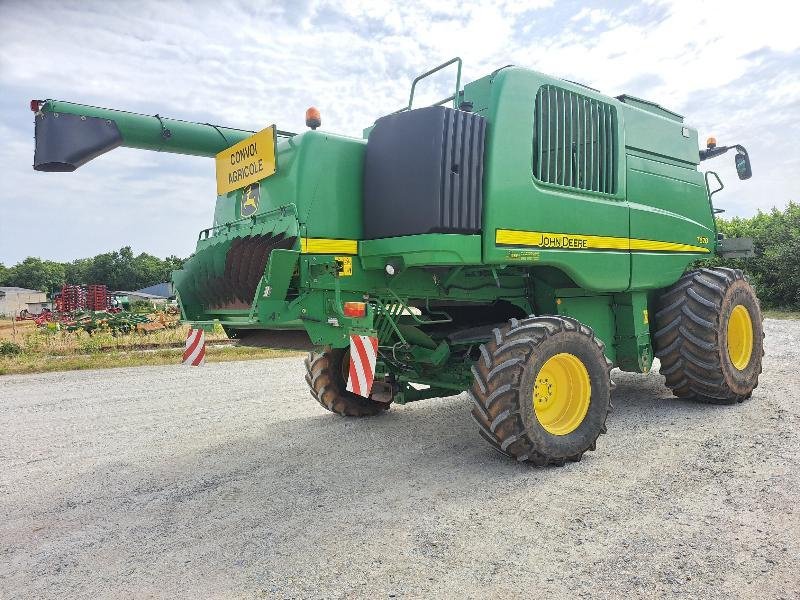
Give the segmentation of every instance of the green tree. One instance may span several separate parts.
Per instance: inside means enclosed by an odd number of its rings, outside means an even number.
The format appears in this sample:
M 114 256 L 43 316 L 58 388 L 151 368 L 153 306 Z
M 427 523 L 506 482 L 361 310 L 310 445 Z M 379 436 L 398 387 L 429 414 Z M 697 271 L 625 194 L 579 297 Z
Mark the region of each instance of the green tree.
M 65 264 L 65 275 L 67 283 L 76 284 L 83 284 L 88 283 L 88 273 L 93 263 L 94 258 L 86 258 L 84 259 L 78 259 Z
M 132 289 L 138 289 L 163 282 L 165 279 L 165 270 L 164 261 L 156 257 L 142 253 L 133 259 L 136 287 Z
M 174 270 L 178 270 L 182 268 L 185 260 L 173 255 L 167 257 L 164 261 L 166 267 L 170 273 Z
M 782 211 L 775 208 L 768 212 L 758 212 L 755 216 L 747 218 L 718 219 L 718 229 L 728 237 L 751 237 L 754 241 L 755 257 L 743 259 L 717 260 L 718 264 L 739 268 L 746 272 L 756 288 L 763 306 L 773 308 L 800 309 L 800 262 L 797 258 L 797 254 L 800 249 L 800 204 L 792 202 Z
M 134 290 L 137 281 L 133 261 L 134 257 L 130 247 L 123 247 L 121 250 L 98 255 L 93 259 L 92 264 L 87 273 L 87 283 L 102 283 L 113 289 Z
M 170 256 L 163 260 L 146 253 L 135 255 L 130 247 L 124 247 L 117 251 L 103 253 L 91 258 L 78 259 L 68 263 L 61 263 L 30 257 L 10 268 L 0 264 L 0 285 L 10 285 L 50 291 L 57 290 L 64 283 L 83 285 L 96 283 L 106 285 L 113 290 L 134 290 L 170 280 L 171 272 L 182 267 L 184 260 L 175 256 Z
M 65 281 L 65 268 L 63 264 L 51 261 L 46 261 L 33 257 L 28 257 L 10 270 L 9 285 L 49 292 L 53 291 L 61 287 Z
M 134 255 L 130 247 L 124 247 L 117 251 L 103 253 L 88 259 L 80 259 L 65 265 L 67 281 L 71 283 L 80 284 L 99 283 L 107 285 L 110 289 L 119 290 L 134 290 L 170 280 L 172 270 L 181 268 L 184 261 L 176 256 L 171 256 L 164 260 L 146 253 Z

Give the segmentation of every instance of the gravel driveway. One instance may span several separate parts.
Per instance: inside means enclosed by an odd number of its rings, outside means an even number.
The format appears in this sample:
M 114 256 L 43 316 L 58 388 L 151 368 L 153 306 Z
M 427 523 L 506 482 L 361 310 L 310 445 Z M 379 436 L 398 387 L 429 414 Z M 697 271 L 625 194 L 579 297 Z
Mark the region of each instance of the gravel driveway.
M 750 402 L 727 408 L 672 399 L 656 372 L 643 377 L 615 372 L 614 410 L 608 419 L 609 433 L 581 463 L 543 469 L 514 463 L 491 450 L 475 432 L 466 395 L 395 407 L 373 420 L 347 420 L 328 414 L 307 395 L 301 358 L 206 365 L 198 369 L 174 366 L 0 377 L 0 597 L 328 598 L 445 597 L 652 597 L 672 594 L 700 598 L 800 598 L 800 375 L 800 322 L 766 320 L 767 352 L 761 383 Z

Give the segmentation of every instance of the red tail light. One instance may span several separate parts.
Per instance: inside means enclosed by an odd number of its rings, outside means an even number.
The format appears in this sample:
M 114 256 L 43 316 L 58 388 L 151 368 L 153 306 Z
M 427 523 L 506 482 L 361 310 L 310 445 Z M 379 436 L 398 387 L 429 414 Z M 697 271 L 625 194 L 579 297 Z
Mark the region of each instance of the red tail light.
M 345 302 L 343 306 L 343 312 L 346 317 L 353 317 L 360 318 L 366 316 L 366 303 L 362 302 Z
M 37 100 L 35 99 L 30 101 L 30 108 L 32 112 L 39 112 L 41 108 L 44 104 L 45 102 L 42 100 Z

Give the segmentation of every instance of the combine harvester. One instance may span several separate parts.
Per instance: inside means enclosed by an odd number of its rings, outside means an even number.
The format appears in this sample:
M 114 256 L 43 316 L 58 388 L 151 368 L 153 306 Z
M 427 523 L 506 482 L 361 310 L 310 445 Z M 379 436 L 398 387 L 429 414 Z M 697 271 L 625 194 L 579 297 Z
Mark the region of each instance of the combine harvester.
M 315 399 L 326 409 L 343 416 L 372 416 L 398 404 L 469 391 L 478 432 L 496 449 L 520 461 L 560 465 L 594 449 L 610 408 L 611 368 L 646 373 L 657 355 L 667 385 L 676 396 L 714 403 L 736 403 L 750 397 L 761 372 L 763 333 L 759 301 L 739 270 L 689 267 L 700 258 L 752 255 L 752 242 L 725 239 L 717 233 L 711 196 L 723 186 L 714 173 L 699 173 L 698 163 L 735 148 L 739 179 L 751 177 L 750 159 L 742 146 L 719 146 L 712 140 L 698 152 L 698 134 L 675 113 L 634 96 L 606 97 L 593 89 L 522 68 L 505 67 L 461 87 L 461 60 L 456 58 L 414 79 L 407 107 L 378 119 L 360 139 L 320 131 L 320 113 L 312 107 L 305 116 L 311 130 L 297 135 L 270 127 L 253 132 L 50 100 L 32 101 L 36 131 L 35 170 L 68 172 L 119 146 L 216 158 L 217 196 L 213 227 L 200 232 L 196 252 L 173 277 L 183 320 L 200 329 L 217 322 L 244 343 L 309 349 L 306 380 Z M 453 94 L 435 105 L 412 110 L 418 81 L 452 64 L 458 68 Z

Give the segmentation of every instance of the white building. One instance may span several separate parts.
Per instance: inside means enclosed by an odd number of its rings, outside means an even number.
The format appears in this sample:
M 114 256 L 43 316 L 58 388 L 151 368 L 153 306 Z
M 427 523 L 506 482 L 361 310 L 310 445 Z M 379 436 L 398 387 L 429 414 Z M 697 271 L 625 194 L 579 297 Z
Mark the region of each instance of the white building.
M 40 291 L 16 287 L 0 287 L 0 316 L 14 317 L 19 315 L 22 310 L 27 310 L 33 314 L 39 314 L 44 307 L 49 307 L 46 294 Z
M 129 291 L 121 290 L 114 292 L 114 295 L 120 303 L 148 302 L 156 309 L 163 306 L 168 303 L 168 298 L 161 296 L 138 291 Z

